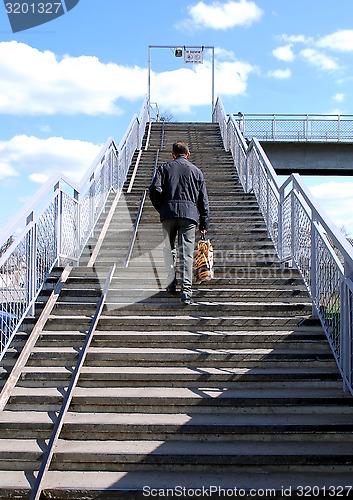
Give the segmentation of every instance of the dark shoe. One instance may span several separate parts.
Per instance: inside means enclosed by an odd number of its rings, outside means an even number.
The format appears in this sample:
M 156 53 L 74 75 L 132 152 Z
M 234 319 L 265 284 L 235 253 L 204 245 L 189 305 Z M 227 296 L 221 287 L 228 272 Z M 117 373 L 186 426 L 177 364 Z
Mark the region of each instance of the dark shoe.
M 166 291 L 170 293 L 175 293 L 177 290 L 177 284 L 178 284 L 176 279 L 175 279 L 166 287 Z
M 186 305 L 192 304 L 193 303 L 192 299 L 190 295 L 186 293 L 183 293 L 181 296 L 181 303 L 185 304 Z

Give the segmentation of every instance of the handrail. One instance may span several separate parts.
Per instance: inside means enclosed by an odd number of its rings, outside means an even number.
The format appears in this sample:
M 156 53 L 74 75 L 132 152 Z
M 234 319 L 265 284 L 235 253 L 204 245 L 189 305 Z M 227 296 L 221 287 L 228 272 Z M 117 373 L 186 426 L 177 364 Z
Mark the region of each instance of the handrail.
M 142 149 L 140 149 L 135 164 L 131 177 L 129 185 L 127 189 L 127 193 L 129 193 L 132 191 L 133 183 L 134 183 L 137 172 L 142 155 Z
M 157 149 L 154 161 L 153 169 L 152 180 L 155 175 L 157 170 L 158 162 L 160 150 L 158 149 Z
M 242 115 L 242 124 L 246 138 L 250 140 L 254 137 L 261 141 L 268 141 L 325 142 L 351 142 L 353 139 L 353 115 L 327 114 L 260 114 L 246 113 Z
M 138 228 L 144 205 L 147 193 L 147 190 L 144 190 L 140 200 L 140 203 L 137 215 L 135 221 L 132 235 L 124 265 L 124 267 L 128 267 L 131 257 L 133 249 L 137 234 Z M 157 168 L 158 161 L 159 155 L 159 149 L 157 149 L 154 161 L 152 180 L 155 175 Z M 164 123 L 162 129 L 164 134 Z M 163 135 L 162 134 L 161 145 L 163 140 Z
M 147 190 L 144 190 L 141 197 L 138 211 L 133 228 L 133 233 L 130 242 L 127 254 L 124 265 L 125 268 L 127 268 L 129 264 L 131 257 L 133 249 L 137 234 L 139 224 L 142 214 L 147 192 Z
M 36 194 L 33 200 L 6 227 L 0 241 L 0 247 L 5 251 L 0 257 L 0 331 L 0 361 L 27 314 L 34 314 L 34 304 L 47 277 L 54 267 L 70 263 L 77 266 L 81 254 L 105 205 L 110 193 L 118 194 L 122 189 L 133 155 L 137 149 L 141 148 L 143 136 L 148 117 L 149 104 L 145 98 L 139 117 L 135 114 L 118 147 L 110 136 L 79 184 L 74 183 L 62 175 L 52 176 Z
M 320 319 L 343 379 L 344 387 L 353 394 L 353 314 L 352 310 L 353 298 L 353 249 L 341 231 L 336 227 L 311 194 L 298 174 L 293 174 L 281 185 L 277 175 L 257 138 L 253 138 L 248 147 L 244 143 L 238 122 L 232 115 L 226 115 L 222 102 L 218 98 L 214 112 L 213 121 L 219 124 L 225 148 L 231 151 L 236 169 L 245 191 L 254 193 L 266 224 L 268 233 L 274 244 L 281 262 L 294 265 L 302 277 L 312 301 L 313 309 L 313 316 Z
M 162 150 L 163 148 L 164 139 L 165 131 L 165 122 L 163 121 L 162 123 L 161 136 L 159 150 Z
M 81 370 L 86 358 L 88 350 L 90 345 L 104 306 L 111 281 L 117 265 L 114 264 L 110 269 L 105 282 L 95 313 L 91 322 L 90 327 L 81 350 L 71 378 L 69 386 L 67 390 L 50 438 L 46 451 L 43 458 L 35 484 L 32 490 L 31 500 L 39 500 L 43 489 L 43 481 L 48 470 L 54 453 L 54 448 L 56 444 L 63 426 L 65 417 L 69 408 L 73 396 L 73 392 L 77 384 Z

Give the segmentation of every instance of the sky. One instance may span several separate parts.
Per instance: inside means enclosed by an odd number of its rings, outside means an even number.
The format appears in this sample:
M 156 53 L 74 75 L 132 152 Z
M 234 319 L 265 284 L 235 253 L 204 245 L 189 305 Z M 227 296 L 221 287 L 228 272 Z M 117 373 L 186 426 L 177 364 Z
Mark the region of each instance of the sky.
M 204 64 L 185 64 L 183 58 L 174 57 L 174 47 L 212 46 L 215 50 L 215 95 L 221 97 L 227 113 L 244 113 L 353 114 L 353 0 L 253 0 L 194 0 L 168 1 L 72 0 L 76 5 L 63 15 L 44 24 L 12 33 L 5 0 L 0 6 L 0 232 L 52 174 L 61 172 L 78 183 L 107 138 L 112 136 L 119 144 L 134 114 L 138 114 L 148 90 L 148 46 L 157 46 L 150 50 L 151 102 L 157 102 L 160 112 L 178 121 L 211 121 L 211 50 L 205 50 Z M 306 177 L 306 183 L 336 225 L 353 237 L 353 177 Z

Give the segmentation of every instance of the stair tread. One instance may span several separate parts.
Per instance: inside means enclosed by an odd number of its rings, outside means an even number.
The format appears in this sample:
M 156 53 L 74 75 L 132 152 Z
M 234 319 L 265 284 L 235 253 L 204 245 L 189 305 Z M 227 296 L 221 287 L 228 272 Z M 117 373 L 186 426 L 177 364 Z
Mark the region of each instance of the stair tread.
M 197 365 L 191 367 L 185 366 L 152 366 L 148 367 L 140 366 L 96 366 L 91 363 L 90 366 L 82 366 L 82 373 L 99 373 L 135 375 L 163 374 L 182 375 L 188 374 L 209 375 L 215 374 L 226 375 L 247 375 L 245 374 L 259 375 L 276 374 L 285 376 L 289 374 L 298 373 L 298 369 L 290 366 L 282 368 L 262 368 L 252 367 L 248 368 L 230 367 L 216 367 L 202 366 L 198 367 Z M 35 373 L 40 372 L 54 373 L 72 373 L 72 369 L 66 367 L 56 366 L 51 367 L 45 366 L 26 366 L 22 373 Z M 307 367 L 303 368 L 301 375 L 308 375 L 317 373 L 328 373 L 337 372 L 337 369 L 332 370 L 331 366 L 326 368 Z
M 249 400 L 257 398 L 264 401 L 275 398 L 279 400 L 286 400 L 297 399 L 303 401 L 308 401 L 321 398 L 332 399 L 340 398 L 344 401 L 353 404 L 353 399 L 349 396 L 345 394 L 341 388 L 314 387 L 309 389 L 304 392 L 301 388 L 286 389 L 285 393 L 279 388 L 269 388 L 269 390 L 244 388 L 228 389 L 224 390 L 219 388 L 207 387 L 207 382 L 202 382 L 200 386 L 191 388 L 169 387 L 100 387 L 98 392 L 96 388 L 76 387 L 74 393 L 74 397 L 93 397 L 98 399 L 111 398 L 118 398 L 127 400 L 143 398 L 166 399 L 181 399 L 198 400 L 202 399 L 213 400 L 229 399 L 240 400 Z M 16 386 L 13 391 L 13 396 L 47 396 L 49 397 L 58 396 L 62 397 L 62 392 L 59 388 L 43 387 L 22 387 Z
M 326 353 L 331 354 L 331 351 L 328 349 L 324 351 L 319 349 L 313 349 L 306 351 L 301 349 L 269 348 L 238 348 L 240 349 L 226 347 L 210 348 L 199 346 L 193 346 L 189 348 L 184 347 L 153 347 L 149 348 L 145 347 L 98 347 L 90 346 L 88 353 L 93 354 L 133 354 L 142 355 L 140 354 L 153 355 L 160 355 L 164 357 L 170 355 L 205 355 L 209 356 L 226 355 L 249 355 L 253 354 L 267 356 L 282 354 L 283 355 L 305 355 L 309 354 L 313 356 L 318 356 Z M 53 347 L 34 347 L 31 353 L 47 353 L 51 354 L 58 353 L 77 353 L 76 347 Z
M 213 414 L 195 413 L 191 415 L 187 413 L 129 413 L 77 412 L 69 411 L 65 418 L 65 424 L 88 425 L 100 425 L 104 426 L 116 425 L 133 426 L 137 425 L 149 427 L 153 425 L 176 426 L 193 426 L 206 425 L 211 427 L 219 425 L 244 427 L 259 426 L 263 427 L 274 426 L 284 426 L 293 427 L 302 425 L 315 427 L 321 425 L 341 425 L 348 424 L 353 427 L 351 414 L 339 414 L 325 413 L 312 415 L 307 413 L 294 415 L 289 413 L 273 414 L 254 414 L 239 415 L 231 413 Z M 0 424 L 53 424 L 53 420 L 47 412 L 4 411 L 0 416 Z
M 186 446 L 184 442 L 179 440 L 171 441 L 148 440 L 98 441 L 65 440 L 59 439 L 57 444 L 56 453 L 76 453 L 82 455 L 88 455 L 92 458 L 100 453 L 107 454 L 114 456 L 121 454 L 125 456 L 140 454 L 147 455 L 160 455 L 189 456 L 203 455 L 214 456 L 226 456 L 238 455 L 251 456 L 257 454 L 266 456 L 280 454 L 284 456 L 288 455 L 305 454 L 316 454 L 321 455 L 328 454 L 332 455 L 337 454 L 346 454 L 351 456 L 352 442 L 335 442 L 331 441 L 320 443 L 284 441 L 279 443 L 273 441 L 270 448 L 267 442 L 242 441 L 237 443 L 231 442 L 206 442 L 194 441 L 192 447 Z
M 316 466 L 314 471 L 305 465 L 299 472 L 281 471 L 275 474 L 267 473 L 263 469 L 252 472 L 245 470 L 237 472 L 235 481 L 233 472 L 213 472 L 211 478 L 209 472 L 150 471 L 52 471 L 48 472 L 45 481 L 45 490 L 69 493 L 71 499 L 82 500 L 82 491 L 113 491 L 142 490 L 146 497 L 158 495 L 166 496 L 168 488 L 175 489 L 175 494 L 180 496 L 189 494 L 195 496 L 204 493 L 223 494 L 222 488 L 228 488 L 235 492 L 235 488 L 248 490 L 263 489 L 283 491 L 287 489 L 287 496 L 290 488 L 294 491 L 299 483 L 312 488 L 316 487 L 327 488 L 326 494 L 335 495 L 335 491 L 348 498 L 348 489 L 342 486 L 351 484 L 352 472 L 338 472 L 332 477 L 324 471 Z M 28 473 L 23 471 L 0 471 L 0 485 L 9 490 L 29 490 L 31 484 L 28 477 Z M 184 488 L 193 490 L 189 492 L 184 492 Z M 239 495 L 244 495 L 242 490 Z

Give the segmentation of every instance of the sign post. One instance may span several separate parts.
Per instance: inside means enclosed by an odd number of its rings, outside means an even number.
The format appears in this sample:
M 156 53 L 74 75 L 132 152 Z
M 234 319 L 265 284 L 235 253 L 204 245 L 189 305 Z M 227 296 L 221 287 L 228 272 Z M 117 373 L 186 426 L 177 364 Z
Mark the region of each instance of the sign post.
M 204 49 L 210 49 L 212 53 L 212 73 L 211 82 L 212 90 L 211 88 L 212 102 L 212 115 L 213 117 L 214 103 L 214 83 L 215 71 L 214 50 L 214 46 L 201 46 L 191 47 L 179 46 L 149 45 L 148 48 L 148 103 L 149 107 L 148 116 L 150 122 L 150 110 L 151 88 L 151 49 L 162 48 L 174 49 L 175 57 L 182 57 L 182 53 L 184 52 L 184 64 L 203 64 L 204 60 Z

